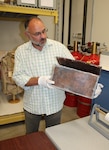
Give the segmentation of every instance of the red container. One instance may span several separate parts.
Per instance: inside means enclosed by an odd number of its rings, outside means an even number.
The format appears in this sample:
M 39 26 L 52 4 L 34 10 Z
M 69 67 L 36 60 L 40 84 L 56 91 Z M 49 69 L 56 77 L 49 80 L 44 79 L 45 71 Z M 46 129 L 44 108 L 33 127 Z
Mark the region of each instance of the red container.
M 78 99 L 77 101 L 77 96 L 71 93 L 67 92 L 66 93 L 66 98 L 64 102 L 64 105 L 71 107 L 77 107 Z
M 81 60 L 82 56 L 83 57 L 82 53 L 78 52 L 79 51 L 75 51 L 71 53 L 76 60 Z
M 84 117 L 90 115 L 91 109 L 92 100 L 91 99 L 80 96 L 78 96 L 78 102 L 77 109 L 77 113 L 79 117 Z
M 83 56 L 80 60 L 84 62 L 88 62 L 90 58 L 90 55 L 83 55 Z
M 91 55 L 88 61 L 87 62 L 92 64 L 99 65 L 100 55 L 96 54 L 91 54 Z

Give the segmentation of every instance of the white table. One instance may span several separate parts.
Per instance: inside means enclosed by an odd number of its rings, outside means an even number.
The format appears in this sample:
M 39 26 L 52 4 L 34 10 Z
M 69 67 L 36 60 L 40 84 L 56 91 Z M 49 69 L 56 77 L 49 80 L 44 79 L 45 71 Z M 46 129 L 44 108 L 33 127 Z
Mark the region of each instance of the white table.
M 48 136 L 58 149 L 59 150 L 109 150 L 109 140 L 102 135 L 93 128 L 88 124 L 89 117 L 90 116 L 86 117 L 75 120 L 65 123 L 55 126 L 47 128 L 46 131 L 47 136 Z

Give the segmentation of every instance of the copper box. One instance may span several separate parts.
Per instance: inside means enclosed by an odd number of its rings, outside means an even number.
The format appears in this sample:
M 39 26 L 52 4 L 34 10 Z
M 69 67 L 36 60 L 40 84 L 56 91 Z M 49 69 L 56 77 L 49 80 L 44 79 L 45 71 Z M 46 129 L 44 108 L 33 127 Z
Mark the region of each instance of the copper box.
M 58 57 L 57 59 L 59 63 L 60 64 L 55 66 L 52 78 L 55 82 L 55 87 L 68 92 L 85 97 L 90 98 L 92 99 L 94 95 L 95 90 L 98 82 L 101 70 L 101 67 L 99 66 L 88 64 L 84 62 L 76 60 L 72 60 L 64 58 Z

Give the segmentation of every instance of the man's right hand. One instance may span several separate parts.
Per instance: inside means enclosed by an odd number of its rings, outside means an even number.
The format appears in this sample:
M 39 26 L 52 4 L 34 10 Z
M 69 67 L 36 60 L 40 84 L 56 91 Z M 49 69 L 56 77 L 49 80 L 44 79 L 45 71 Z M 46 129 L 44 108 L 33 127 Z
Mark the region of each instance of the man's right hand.
M 51 76 L 40 76 L 38 79 L 38 85 L 43 86 L 49 88 L 53 88 L 52 85 L 56 83 L 52 80 L 51 81 Z

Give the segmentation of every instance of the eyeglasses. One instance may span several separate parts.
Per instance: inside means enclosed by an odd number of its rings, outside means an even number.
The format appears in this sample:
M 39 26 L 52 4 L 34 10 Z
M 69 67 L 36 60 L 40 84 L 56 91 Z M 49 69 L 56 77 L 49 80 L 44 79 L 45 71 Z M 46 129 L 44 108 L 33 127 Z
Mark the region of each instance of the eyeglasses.
M 41 36 L 41 34 L 44 34 L 49 30 L 46 28 L 42 30 L 42 32 L 31 33 L 27 31 L 28 33 L 36 37 Z

